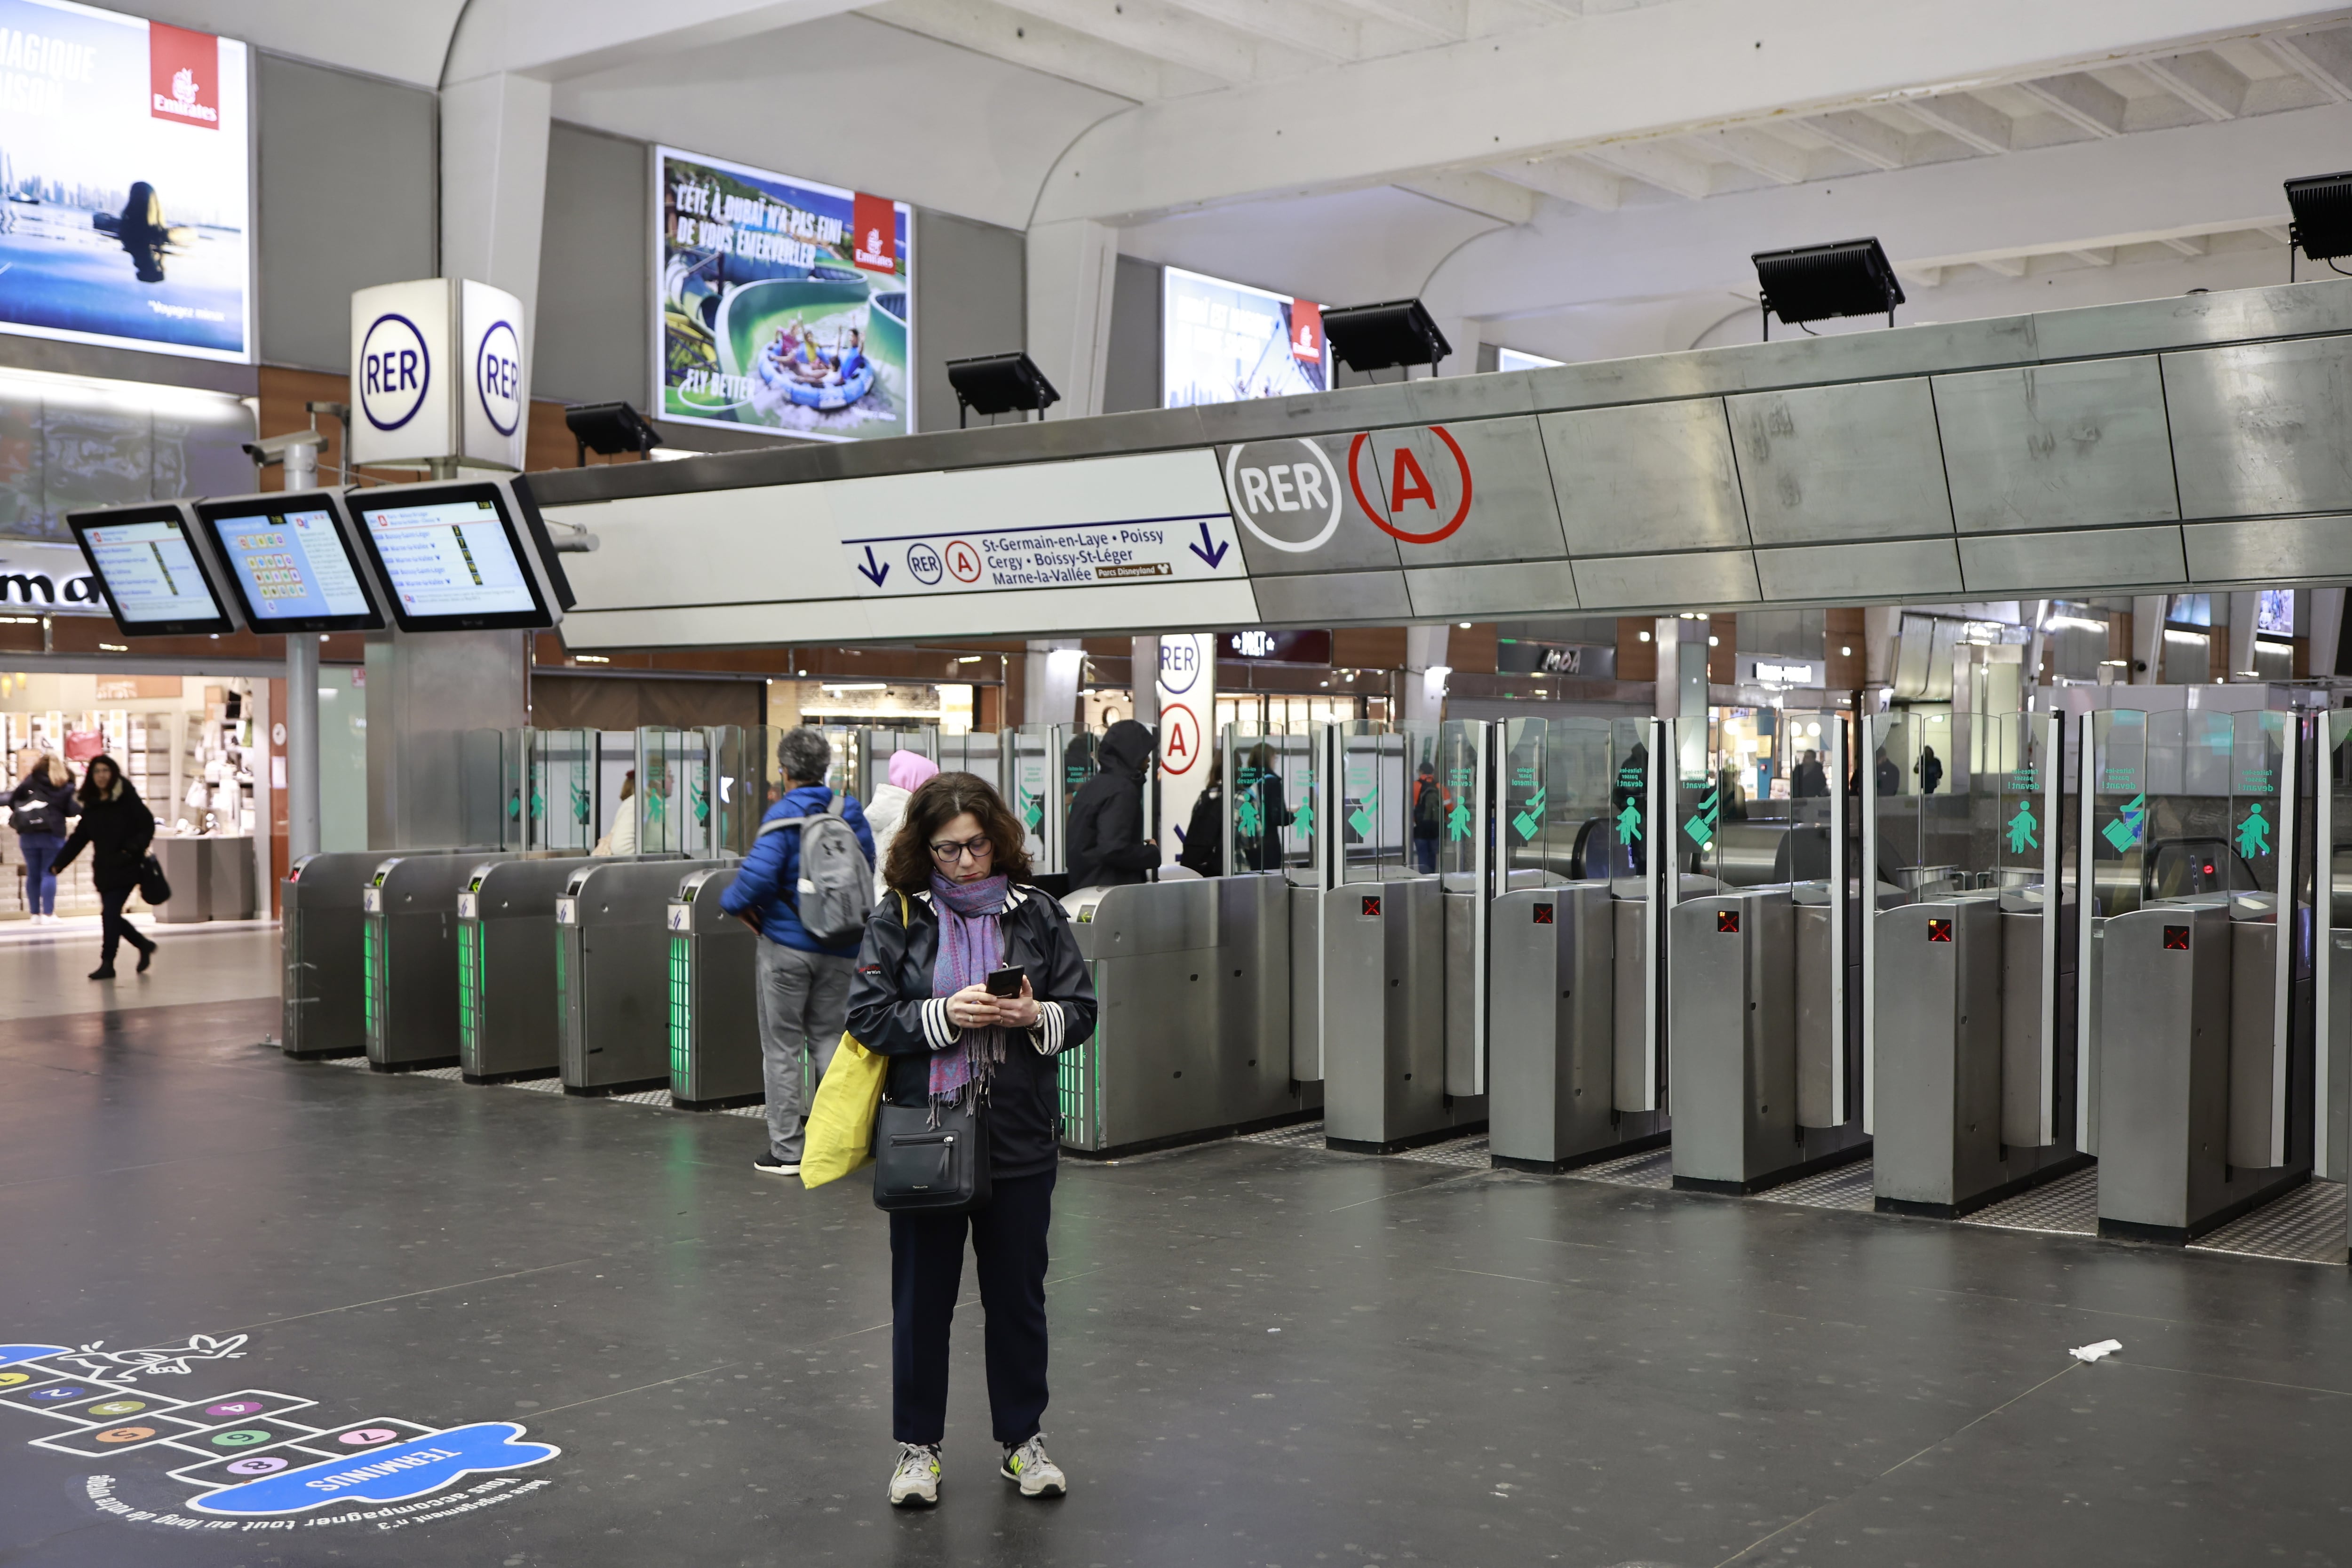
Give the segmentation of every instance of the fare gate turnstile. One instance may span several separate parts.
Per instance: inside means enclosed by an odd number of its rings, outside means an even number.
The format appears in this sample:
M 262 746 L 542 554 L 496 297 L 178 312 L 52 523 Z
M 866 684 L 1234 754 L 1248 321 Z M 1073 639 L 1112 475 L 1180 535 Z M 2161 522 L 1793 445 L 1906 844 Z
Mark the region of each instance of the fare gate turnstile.
M 282 1050 L 298 1060 L 365 1055 L 368 1038 L 363 941 L 362 893 L 384 856 L 379 851 L 314 853 L 294 863 L 281 885 Z
M 457 901 L 482 857 L 431 851 L 383 858 L 362 890 L 362 973 L 369 1066 L 378 1071 L 400 1071 L 459 1062 Z
M 1063 1145 L 1073 1152 L 1099 1157 L 1183 1143 L 1297 1119 L 1311 1110 L 1312 1091 L 1293 1081 L 1288 1009 L 1292 978 L 1287 884 L 1279 872 L 1084 889 L 1066 898 L 1082 957 L 1089 963 L 1098 1007 L 1096 1033 L 1086 1044 L 1063 1052 L 1059 1068 Z
M 1878 1209 L 1953 1218 L 2078 1168 L 2088 1160 L 2074 1145 L 2075 901 L 2063 844 L 2069 780 L 2079 775 L 2064 748 L 2062 717 L 2054 712 L 1978 714 L 1964 710 L 1921 719 L 1899 712 L 1871 717 L 1873 768 L 1863 776 L 1866 856 L 1900 887 L 1896 906 L 1875 911 L 1867 936 L 1870 1005 L 1865 1107 L 1874 1141 L 1874 1197 Z M 1938 740 L 1952 755 L 1937 789 L 1920 789 L 1923 774 L 1897 760 L 1923 754 Z
M 743 921 L 720 910 L 719 900 L 734 879 L 737 868 L 731 866 L 691 870 L 677 883 L 667 909 L 669 1083 L 674 1103 L 681 1109 L 700 1110 L 761 1103 L 764 1099 L 763 1068 L 759 1031 L 756 963 L 758 934 Z M 803 1054 L 803 1075 L 809 1073 L 809 1057 Z
M 556 903 L 558 1003 L 561 1012 L 560 1073 L 567 1094 L 604 1095 L 668 1087 L 670 1081 L 668 905 L 686 874 L 722 864 L 676 859 L 603 860 L 572 872 Z
M 557 1005 L 555 903 L 572 874 L 596 863 L 583 856 L 556 858 L 505 859 L 476 863 L 457 901 L 459 1065 L 467 1083 L 491 1083 L 549 1076 L 559 1069 L 561 1021 Z
M 2272 710 L 2186 708 L 2158 710 L 2106 710 L 2084 714 L 2080 878 L 2097 901 L 2078 931 L 2084 1040 L 2078 1061 L 2078 1141 L 2098 1158 L 2100 1233 L 2174 1244 L 2190 1241 L 2310 1179 L 2323 1109 L 2316 1109 L 2312 912 L 2305 897 L 2315 868 L 2312 769 L 2302 715 Z M 2218 702 L 2236 696 L 2221 688 L 2199 699 Z

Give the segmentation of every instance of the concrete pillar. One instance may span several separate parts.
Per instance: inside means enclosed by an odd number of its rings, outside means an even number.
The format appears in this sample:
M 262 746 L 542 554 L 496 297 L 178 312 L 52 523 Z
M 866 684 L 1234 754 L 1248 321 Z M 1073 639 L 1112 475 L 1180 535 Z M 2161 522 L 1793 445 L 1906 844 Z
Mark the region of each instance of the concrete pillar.
M 1025 657 L 1024 707 L 1019 721 L 1027 724 L 1071 724 L 1075 720 L 1078 681 L 1085 657 L 1077 639 L 1030 639 Z
M 2339 656 L 2339 642 L 2344 614 L 2346 589 L 2339 587 L 2309 590 L 2297 595 L 2297 632 L 2309 639 L 2309 671 L 2315 677 L 2326 677 L 2335 674 Z
M 2132 602 L 2133 625 L 2131 684 L 2161 684 L 2164 655 L 2164 627 L 2168 599 L 2167 595 L 2136 595 Z
M 1870 606 L 1864 609 L 1864 630 L 1865 683 L 1870 686 L 1887 687 L 1893 684 L 1900 626 L 1900 606 Z
M 392 850 L 480 845 L 485 834 L 467 815 L 467 774 L 468 732 L 513 729 L 528 723 L 528 637 L 526 632 L 439 633 L 410 637 L 393 630 L 369 635 L 366 651 L 366 682 L 369 847 Z
M 1162 865 L 1175 864 L 1182 853 L 1195 805 L 1220 765 L 1214 739 L 1217 637 L 1213 634 L 1172 634 L 1149 639 L 1154 646 L 1153 702 L 1159 723 L 1157 786 Z M 1139 699 L 1147 684 L 1139 662 L 1137 668 Z
M 441 205 L 440 208 L 441 276 L 472 279 L 514 294 L 523 303 L 526 318 L 534 320 L 545 190 L 551 88 L 549 83 L 518 76 L 493 75 L 451 85 L 440 98 Z
M 1433 626 L 1408 626 L 1401 719 L 1435 721 L 1442 720 L 1449 666 L 1446 662 L 1450 627 L 1443 624 Z
M 1160 702 L 1157 676 L 1160 667 L 1160 637 L 1155 635 L 1131 637 L 1131 683 L 1133 709 L 1130 716 L 1137 721 L 1150 726 L 1160 722 Z
M 2258 593 L 2245 592 L 2226 595 L 2228 615 L 2226 678 L 2235 681 L 2255 669 L 2254 649 L 2259 609 Z M 2218 603 L 2223 596 L 2216 594 L 2212 598 Z
M 1033 227 L 1026 234 L 1026 352 L 1061 396 L 1045 416 L 1051 418 L 1080 417 L 1102 413 L 1118 257 L 1117 230 L 1089 220 L 1068 220 Z

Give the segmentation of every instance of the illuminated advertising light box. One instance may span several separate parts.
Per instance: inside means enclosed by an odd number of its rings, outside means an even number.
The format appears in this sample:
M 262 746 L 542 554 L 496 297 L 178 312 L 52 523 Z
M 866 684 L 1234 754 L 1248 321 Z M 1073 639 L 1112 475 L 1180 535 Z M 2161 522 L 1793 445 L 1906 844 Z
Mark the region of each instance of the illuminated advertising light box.
M 0 0 L 0 331 L 229 362 L 252 361 L 250 54 L 246 44 L 61 0 Z
M 230 633 L 239 629 L 233 610 L 220 590 L 218 576 L 201 542 L 191 506 L 173 500 L 68 513 L 68 523 L 119 626 L 128 636 L 174 636 Z
M 361 569 L 338 494 L 330 490 L 268 493 L 198 502 L 195 510 L 205 539 L 247 624 L 257 632 L 379 631 L 385 623 Z
M 397 486 L 352 491 L 347 498 L 359 539 L 400 630 L 413 632 L 549 628 L 556 626 L 572 599 L 534 505 L 524 488 L 513 479 Z
M 659 297 L 652 331 L 659 419 L 781 432 L 814 439 L 846 441 L 909 434 L 915 426 L 912 209 L 905 204 L 664 147 L 654 156 L 654 268 Z
M 1162 406 L 1177 407 L 1323 391 L 1331 384 L 1328 349 L 1322 331 L 1319 304 L 1172 268 L 1163 268 L 1162 334 Z

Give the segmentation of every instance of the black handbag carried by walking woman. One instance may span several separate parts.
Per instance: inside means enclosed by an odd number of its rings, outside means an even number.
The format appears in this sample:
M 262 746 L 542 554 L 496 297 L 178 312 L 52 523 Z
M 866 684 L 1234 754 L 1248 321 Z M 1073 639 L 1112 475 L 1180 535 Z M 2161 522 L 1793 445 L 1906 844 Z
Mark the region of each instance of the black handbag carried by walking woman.
M 158 858 L 151 853 L 144 858 L 140 872 L 138 889 L 143 901 L 152 906 L 162 906 L 172 898 L 172 889 Z
M 985 1117 L 977 1105 L 976 1085 L 960 1105 L 940 1109 L 938 1125 L 931 1125 L 932 1109 L 928 1103 L 902 1107 L 883 1102 L 876 1119 L 874 1197 L 877 1207 L 889 1213 L 957 1214 L 985 1206 L 990 1197 L 989 1152 Z

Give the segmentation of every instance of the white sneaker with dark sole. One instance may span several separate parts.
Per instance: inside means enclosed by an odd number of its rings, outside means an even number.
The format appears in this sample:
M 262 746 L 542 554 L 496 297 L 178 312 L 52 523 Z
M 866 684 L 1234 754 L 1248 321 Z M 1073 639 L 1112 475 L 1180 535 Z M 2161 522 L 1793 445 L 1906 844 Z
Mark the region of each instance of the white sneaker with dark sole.
M 752 1162 L 753 1168 L 760 1173 L 775 1176 L 796 1177 L 801 1174 L 801 1165 L 796 1163 L 787 1163 L 778 1160 L 771 1153 L 763 1152 Z
M 939 1447 L 902 1444 L 902 1454 L 889 1483 L 889 1501 L 894 1508 L 926 1508 L 937 1505 L 941 1468 Z
M 1000 1474 L 1016 1483 L 1024 1497 L 1062 1496 L 1066 1494 L 1067 1483 L 1066 1474 L 1046 1454 L 1043 1447 L 1044 1433 L 1040 1432 L 1018 1447 L 1005 1450 Z

